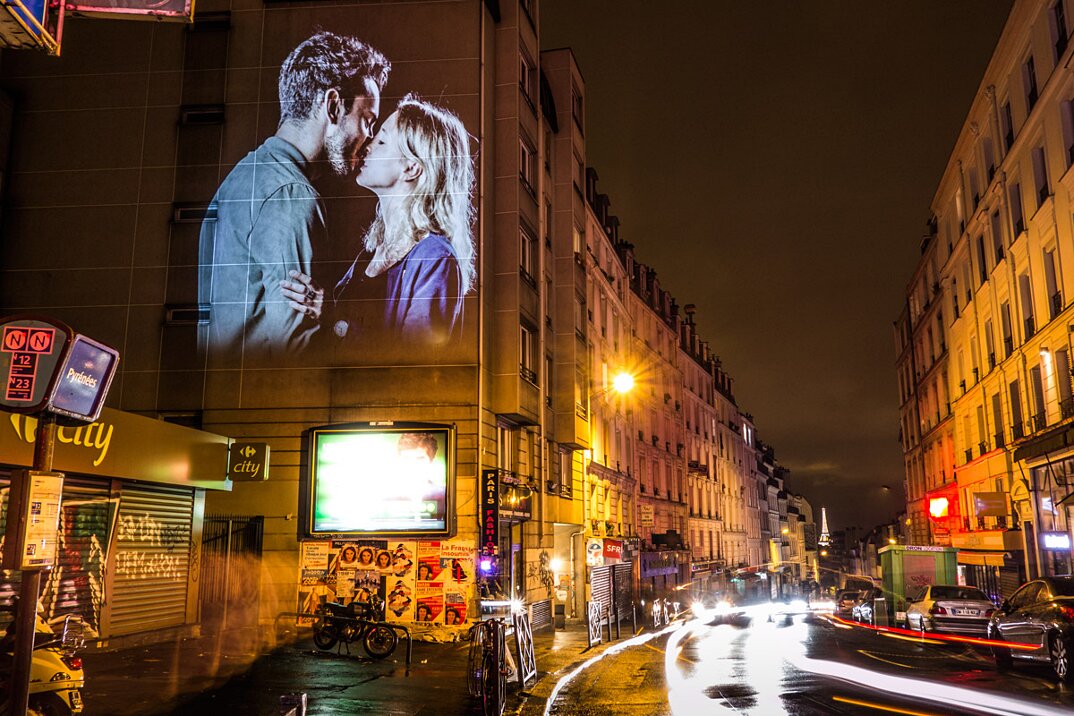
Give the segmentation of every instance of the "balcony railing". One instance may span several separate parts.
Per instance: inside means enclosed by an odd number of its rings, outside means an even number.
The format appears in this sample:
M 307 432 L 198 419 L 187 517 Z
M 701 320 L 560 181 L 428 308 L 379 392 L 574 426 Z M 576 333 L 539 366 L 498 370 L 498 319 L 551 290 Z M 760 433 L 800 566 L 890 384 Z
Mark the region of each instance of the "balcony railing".
M 1019 422 L 1012 425 L 1012 437 L 1016 440 L 1021 439 L 1025 437 L 1023 425 Z
M 1028 316 L 1024 321 L 1024 325 L 1025 339 L 1027 340 L 1034 335 L 1035 331 L 1035 322 L 1033 316 Z
M 1051 317 L 1053 319 L 1061 313 L 1063 309 L 1063 301 L 1061 292 L 1057 292 L 1051 296 Z
M 1003 448 L 1005 445 L 1004 431 L 1000 431 L 994 434 L 995 444 L 997 448 Z
M 989 370 L 994 369 L 996 364 L 996 355 L 994 351 L 990 351 L 988 355 Z
M 1005 336 L 1003 340 L 1004 343 L 1005 357 L 1010 357 L 1013 352 L 1013 336 Z
M 965 457 L 965 461 L 970 463 L 973 459 L 973 453 L 972 449 L 967 449 L 964 451 Z
M 1034 432 L 1042 430 L 1047 426 L 1047 419 L 1045 413 L 1041 412 L 1032 416 L 1032 423 Z
M 1062 419 L 1065 419 L 1074 416 L 1074 397 L 1070 397 L 1060 402 L 1060 410 Z

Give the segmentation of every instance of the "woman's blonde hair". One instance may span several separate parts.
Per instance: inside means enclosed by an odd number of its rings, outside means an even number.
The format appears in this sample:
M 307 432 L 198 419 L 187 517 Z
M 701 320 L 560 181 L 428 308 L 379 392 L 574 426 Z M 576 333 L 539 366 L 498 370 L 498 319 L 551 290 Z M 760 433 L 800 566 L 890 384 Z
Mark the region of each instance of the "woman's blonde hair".
M 460 269 L 463 293 L 469 292 L 476 282 L 474 240 L 471 229 L 473 218 L 472 195 L 475 181 L 473 163 L 469 150 L 469 137 L 460 119 L 450 111 L 422 100 L 413 94 L 407 94 L 396 109 L 398 143 L 405 159 L 416 163 L 422 168 L 413 190 L 404 200 L 397 216 L 383 217 L 378 204 L 378 213 L 364 238 L 364 247 L 372 253 L 384 244 L 384 255 L 393 263 L 399 260 L 419 241 L 429 234 L 440 234 L 450 242 Z

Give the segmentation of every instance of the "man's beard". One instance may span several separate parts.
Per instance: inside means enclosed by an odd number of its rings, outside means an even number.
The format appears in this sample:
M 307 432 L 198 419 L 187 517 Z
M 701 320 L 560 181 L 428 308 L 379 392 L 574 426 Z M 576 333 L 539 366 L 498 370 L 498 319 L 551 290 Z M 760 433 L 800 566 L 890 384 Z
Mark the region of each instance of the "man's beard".
M 347 156 L 349 154 L 346 140 L 337 133 L 325 136 L 324 146 L 327 160 L 332 169 L 338 176 L 345 177 L 349 176 L 353 170 L 352 165 Z

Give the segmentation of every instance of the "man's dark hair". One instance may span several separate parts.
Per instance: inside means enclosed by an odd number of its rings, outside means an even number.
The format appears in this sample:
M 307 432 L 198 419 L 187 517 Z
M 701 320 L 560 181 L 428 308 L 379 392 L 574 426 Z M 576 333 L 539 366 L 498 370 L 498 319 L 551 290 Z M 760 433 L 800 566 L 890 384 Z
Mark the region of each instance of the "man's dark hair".
M 311 117 L 315 104 L 328 90 L 336 89 L 344 100 L 348 112 L 356 98 L 367 94 L 365 83 L 370 78 L 382 91 L 391 68 L 390 63 L 381 53 L 354 37 L 321 30 L 297 46 L 288 56 L 281 67 L 279 82 L 279 95 L 281 112 L 280 123 L 290 119 L 304 120 Z
M 438 448 L 436 437 L 428 433 L 402 433 L 397 443 L 397 452 L 412 449 L 420 449 L 426 452 L 431 461 L 435 458 Z

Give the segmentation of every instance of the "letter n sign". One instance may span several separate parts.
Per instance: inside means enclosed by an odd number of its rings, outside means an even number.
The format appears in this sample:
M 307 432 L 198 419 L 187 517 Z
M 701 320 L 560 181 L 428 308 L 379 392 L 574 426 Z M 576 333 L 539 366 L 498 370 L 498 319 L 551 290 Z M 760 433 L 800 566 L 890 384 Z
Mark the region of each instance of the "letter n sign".
M 482 554 L 488 556 L 496 556 L 499 537 L 499 471 L 495 469 L 487 469 L 482 471 L 482 482 L 480 490 L 479 529 L 481 536 L 480 546 Z

